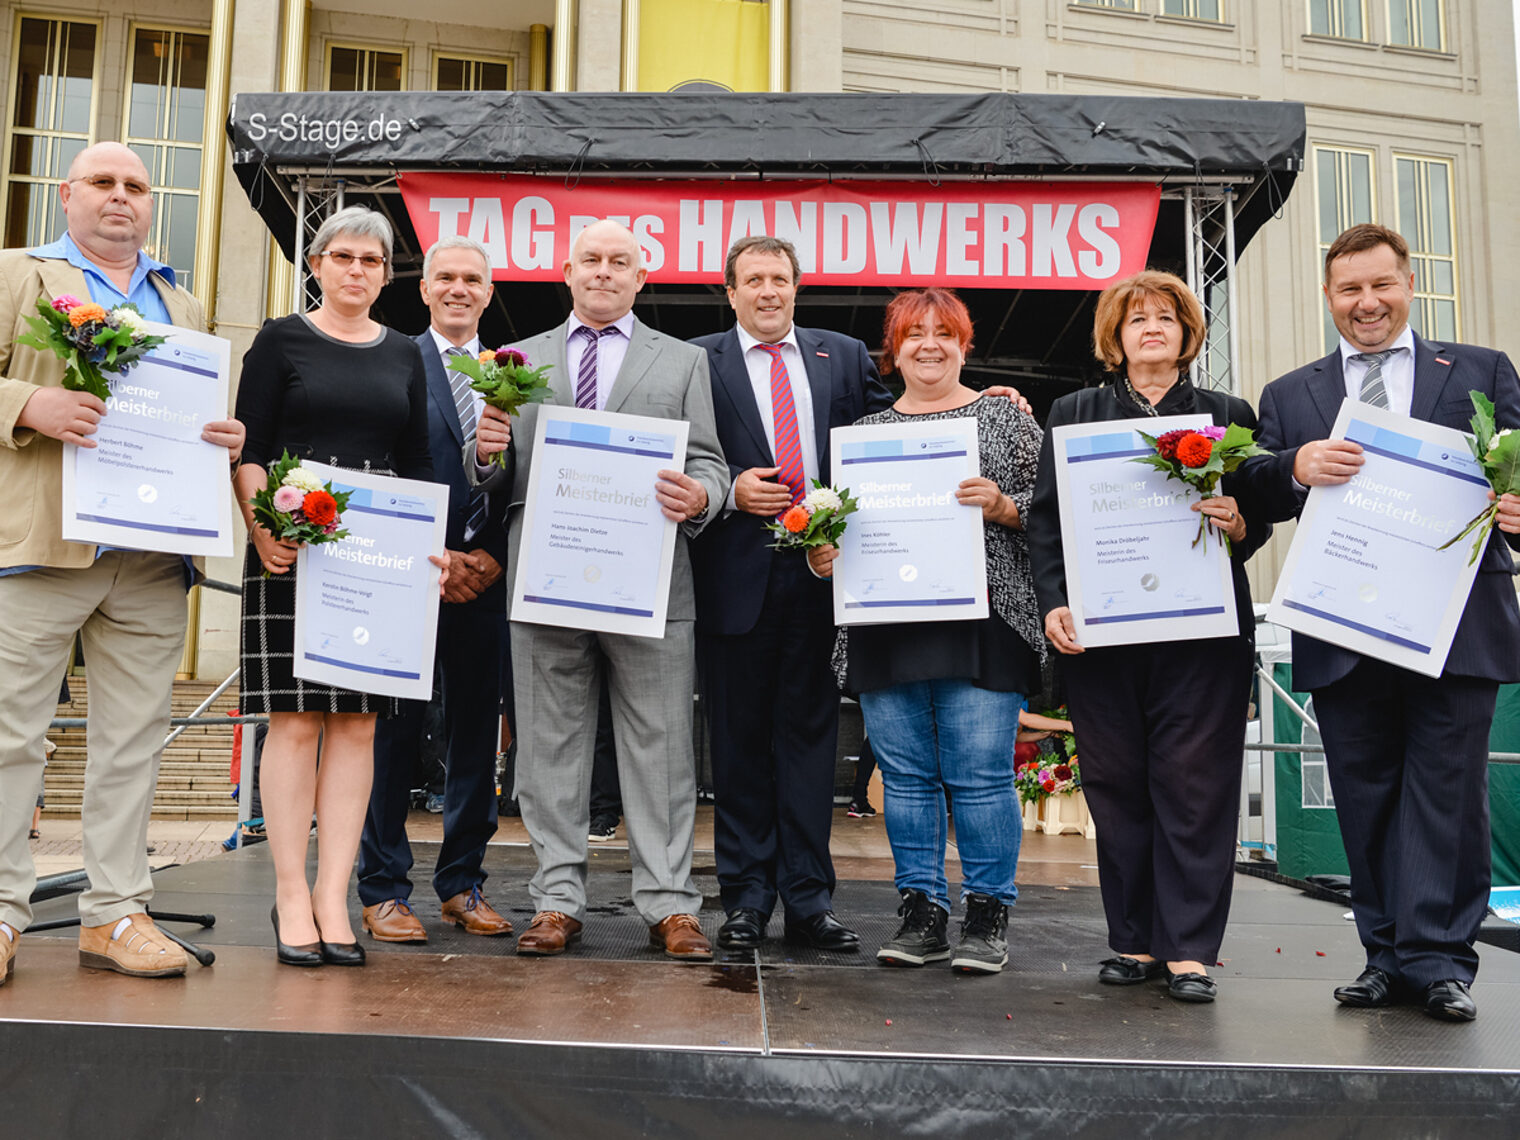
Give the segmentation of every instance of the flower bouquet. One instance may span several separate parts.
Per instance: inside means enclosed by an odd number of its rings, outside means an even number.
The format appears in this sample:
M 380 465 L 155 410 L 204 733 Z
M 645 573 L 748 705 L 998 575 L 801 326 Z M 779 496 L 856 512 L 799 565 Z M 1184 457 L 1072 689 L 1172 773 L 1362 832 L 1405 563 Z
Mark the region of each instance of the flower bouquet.
M 165 338 L 146 333 L 144 319 L 133 304 L 124 304 L 108 311 L 102 306 L 64 293 L 50 302 L 43 296 L 36 301 L 38 316 L 25 318 L 32 331 L 15 338 L 17 343 L 43 350 L 50 350 L 65 362 L 64 389 L 91 393 L 104 401 L 110 398 L 109 384 L 104 373 L 126 374 L 147 352 L 164 343 Z
M 805 550 L 826 545 L 836 545 L 846 528 L 845 517 L 858 510 L 858 504 L 847 489 L 837 490 L 814 479 L 812 489 L 802 500 L 782 513 L 775 522 L 765 524 L 766 528 L 777 536 L 777 541 L 771 544 L 772 548 Z
M 481 393 L 485 403 L 513 416 L 525 404 L 542 402 L 552 394 L 552 389 L 544 379 L 550 365 L 534 367 L 525 355 L 517 349 L 502 348 L 495 350 L 483 350 L 474 358 L 464 355 L 450 356 L 446 362 L 448 367 L 469 377 L 473 391 Z M 507 459 L 504 451 L 492 456 L 491 462 L 505 469 Z
M 1214 497 L 1220 477 L 1234 471 L 1249 457 L 1270 454 L 1258 445 L 1251 430 L 1232 423 L 1227 428 L 1211 425 L 1196 429 L 1178 429 L 1154 437 L 1142 432 L 1137 433 L 1154 449 L 1152 453 L 1134 458 L 1134 462 L 1148 465 L 1197 490 L 1202 499 Z M 1195 548 L 1205 538 L 1207 518 L 1200 515 L 1198 532 L 1191 545 Z M 1230 550 L 1229 538 L 1220 531 L 1218 536 L 1226 551 Z
M 289 539 L 313 545 L 345 539 L 349 532 L 341 529 L 341 512 L 346 508 L 351 492 L 335 492 L 330 482 L 325 484 L 287 452 L 283 452 L 280 460 L 271 465 L 268 482 L 265 488 L 255 493 L 250 501 L 254 518 L 277 539 Z M 271 576 L 266 568 L 262 576 Z
M 1472 565 L 1478 559 L 1496 522 L 1498 497 L 1506 493 L 1520 494 L 1520 430 L 1506 428 L 1495 432 L 1494 405 L 1480 391 L 1470 391 L 1469 395 L 1475 411 L 1471 421 L 1472 436 L 1467 440 L 1495 495 L 1495 500 L 1466 525 L 1463 531 L 1437 549 L 1446 549 L 1477 529 L 1468 565 Z
M 1071 795 L 1081 789 L 1081 776 L 1073 733 L 1053 732 L 1041 740 L 1017 743 L 1015 747 L 1015 783 L 1022 803 L 1038 802 L 1054 795 Z M 1069 719 L 1064 706 L 1042 714 L 1053 719 Z

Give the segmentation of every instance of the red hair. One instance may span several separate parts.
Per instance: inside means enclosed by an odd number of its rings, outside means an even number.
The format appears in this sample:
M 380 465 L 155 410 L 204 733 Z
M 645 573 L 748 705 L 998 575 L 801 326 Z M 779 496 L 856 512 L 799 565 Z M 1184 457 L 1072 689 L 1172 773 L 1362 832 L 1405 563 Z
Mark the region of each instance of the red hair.
M 932 312 L 939 323 L 948 328 L 959 344 L 963 355 L 969 355 L 972 343 L 973 325 L 967 306 L 952 290 L 937 288 L 905 290 L 897 294 L 887 306 L 884 321 L 881 375 L 890 375 L 895 369 L 895 359 L 911 328 L 928 324 L 928 317 Z

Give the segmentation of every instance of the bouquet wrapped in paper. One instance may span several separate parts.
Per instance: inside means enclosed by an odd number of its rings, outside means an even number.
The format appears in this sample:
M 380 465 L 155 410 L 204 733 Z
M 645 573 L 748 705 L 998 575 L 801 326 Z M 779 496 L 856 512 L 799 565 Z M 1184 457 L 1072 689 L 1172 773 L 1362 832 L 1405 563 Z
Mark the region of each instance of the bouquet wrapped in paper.
M 509 348 L 483 350 L 474 358 L 464 355 L 449 356 L 446 361 L 447 367 L 471 378 L 471 389 L 480 393 L 486 404 L 513 415 L 525 404 L 542 402 L 552 395 L 552 389 L 544 378 L 550 365 L 533 366 L 522 352 Z M 491 463 L 504 468 L 506 464 L 506 451 L 492 456 Z
M 50 302 L 43 296 L 36 301 L 37 316 L 25 318 L 32 331 L 16 337 L 16 343 L 54 353 L 65 362 L 64 389 L 87 392 L 105 401 L 111 396 L 106 373 L 123 376 L 148 352 L 165 342 L 163 337 L 146 333 L 143 317 L 133 304 L 124 304 L 109 310 L 100 305 L 64 293 Z
M 1466 525 L 1460 533 L 1439 548 L 1445 549 L 1477 530 L 1469 559 L 1469 566 L 1478 559 L 1496 522 L 1498 497 L 1507 493 L 1520 494 L 1520 430 L 1507 428 L 1495 432 L 1494 405 L 1480 392 L 1472 391 L 1468 394 L 1475 410 L 1471 423 L 1473 432 L 1467 441 L 1495 495 L 1495 500 Z
M 346 508 L 351 492 L 335 492 L 330 482 L 324 483 L 287 452 L 283 452 L 281 459 L 271 465 L 267 486 L 255 493 L 250 502 L 255 520 L 275 537 L 313 545 L 340 540 L 348 536 L 348 532 L 341 529 L 341 512 Z
M 1221 477 L 1236 470 L 1247 458 L 1269 453 L 1256 444 L 1253 431 L 1232 423 L 1227 428 L 1210 425 L 1196 429 L 1177 429 L 1155 437 L 1138 432 L 1153 449 L 1151 453 L 1131 460 L 1152 467 L 1198 491 L 1201 498 L 1214 498 Z M 1200 516 L 1198 532 L 1191 545 L 1195 547 L 1205 538 L 1207 518 Z M 1221 531 L 1218 538 L 1227 550 L 1231 549 L 1229 539 Z
M 836 545 L 846 528 L 845 518 L 858 509 L 858 504 L 848 489 L 838 490 L 813 479 L 813 489 L 802 500 L 782 513 L 775 522 L 765 524 L 767 529 L 777 536 L 777 541 L 771 544 L 774 548 L 803 550 L 826 545 Z

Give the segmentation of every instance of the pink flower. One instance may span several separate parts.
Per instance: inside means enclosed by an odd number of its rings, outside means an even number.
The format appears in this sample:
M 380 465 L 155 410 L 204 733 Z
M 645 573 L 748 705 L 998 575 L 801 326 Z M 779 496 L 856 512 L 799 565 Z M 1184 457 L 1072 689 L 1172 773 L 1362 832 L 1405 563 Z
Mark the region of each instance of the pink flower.
M 292 486 L 282 486 L 274 492 L 273 502 L 274 508 L 278 511 L 288 513 L 297 509 L 301 506 L 304 499 L 304 494 L 300 489 Z
M 328 524 L 322 528 L 324 534 L 331 535 L 336 533 L 339 528 L 339 522 L 335 521 Z
M 1211 440 L 1217 441 L 1223 439 L 1226 433 L 1226 429 L 1222 427 L 1210 425 L 1199 429 L 1199 433 Z
M 72 309 L 82 304 L 81 299 L 69 294 L 57 296 L 52 303 L 52 307 L 57 311 L 61 313 L 67 313 Z

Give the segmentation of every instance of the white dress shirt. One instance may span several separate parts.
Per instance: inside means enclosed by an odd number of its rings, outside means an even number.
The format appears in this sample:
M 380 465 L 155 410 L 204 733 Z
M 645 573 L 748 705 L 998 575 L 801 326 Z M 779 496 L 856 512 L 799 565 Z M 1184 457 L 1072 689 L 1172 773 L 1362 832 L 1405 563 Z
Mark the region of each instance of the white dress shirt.
M 781 357 L 790 379 L 805 478 L 805 490 L 811 487 L 811 481 L 819 477 L 819 468 L 811 387 L 793 325 L 779 342 Z M 759 347 L 762 343 L 739 324 L 735 329 L 764 431 L 773 459 L 775 455 L 774 405 L 771 390 L 771 355 Z M 727 512 L 737 509 L 732 485 L 725 506 Z
M 596 410 L 604 410 L 614 383 L 627 353 L 635 320 L 631 310 L 607 327 L 618 329 L 618 334 L 605 335 L 598 338 Z M 569 319 L 567 332 L 566 361 L 570 381 L 569 394 L 573 405 L 580 367 L 588 342 L 584 336 L 577 334 L 576 329 L 587 327 L 573 312 Z
M 1394 353 L 1383 362 L 1381 375 L 1386 391 L 1389 410 L 1402 415 L 1409 415 L 1411 411 L 1414 380 L 1414 331 L 1406 324 L 1402 333 L 1389 347 Z M 1352 358 L 1363 351 L 1341 337 L 1339 345 L 1347 396 L 1351 400 L 1359 402 L 1362 384 L 1368 369 L 1368 362 Z

